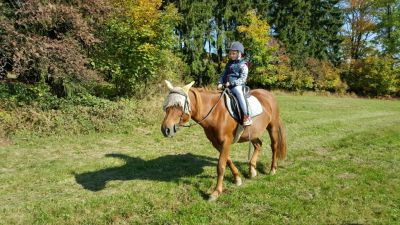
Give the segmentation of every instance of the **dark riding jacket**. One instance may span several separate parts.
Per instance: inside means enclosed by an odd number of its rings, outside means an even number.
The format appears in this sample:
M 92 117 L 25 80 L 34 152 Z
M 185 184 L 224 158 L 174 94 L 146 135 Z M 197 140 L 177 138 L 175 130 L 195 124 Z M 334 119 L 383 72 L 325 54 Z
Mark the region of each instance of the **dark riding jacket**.
M 248 74 L 248 68 L 246 62 L 242 59 L 238 60 L 229 60 L 225 67 L 225 68 L 218 81 L 219 84 L 224 84 L 228 82 L 229 82 L 231 86 L 245 85 Z

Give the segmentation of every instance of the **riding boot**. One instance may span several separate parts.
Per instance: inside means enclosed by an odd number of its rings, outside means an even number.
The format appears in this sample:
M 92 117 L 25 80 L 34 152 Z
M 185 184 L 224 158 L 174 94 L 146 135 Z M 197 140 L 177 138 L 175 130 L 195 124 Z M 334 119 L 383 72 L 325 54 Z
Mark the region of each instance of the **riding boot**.
M 242 122 L 243 126 L 248 126 L 252 124 L 252 120 L 251 119 L 248 115 L 244 115 L 243 117 L 243 121 Z

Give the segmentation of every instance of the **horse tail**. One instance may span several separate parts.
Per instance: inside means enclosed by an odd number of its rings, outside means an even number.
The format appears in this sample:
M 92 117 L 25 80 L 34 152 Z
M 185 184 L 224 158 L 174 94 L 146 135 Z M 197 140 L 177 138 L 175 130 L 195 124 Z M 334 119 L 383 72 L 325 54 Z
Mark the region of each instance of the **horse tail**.
M 281 119 L 279 119 L 278 130 L 278 148 L 277 157 L 282 160 L 283 160 L 286 158 L 287 154 L 287 150 L 286 135 L 285 128 Z

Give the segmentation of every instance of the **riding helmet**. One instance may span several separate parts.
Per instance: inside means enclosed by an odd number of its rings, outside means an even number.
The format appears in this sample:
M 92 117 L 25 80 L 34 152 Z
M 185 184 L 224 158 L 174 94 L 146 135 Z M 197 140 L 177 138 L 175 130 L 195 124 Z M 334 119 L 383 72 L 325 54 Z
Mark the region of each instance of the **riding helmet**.
M 230 46 L 227 50 L 233 50 L 241 52 L 243 55 L 244 53 L 244 47 L 242 43 L 235 41 L 236 42 L 232 42 Z

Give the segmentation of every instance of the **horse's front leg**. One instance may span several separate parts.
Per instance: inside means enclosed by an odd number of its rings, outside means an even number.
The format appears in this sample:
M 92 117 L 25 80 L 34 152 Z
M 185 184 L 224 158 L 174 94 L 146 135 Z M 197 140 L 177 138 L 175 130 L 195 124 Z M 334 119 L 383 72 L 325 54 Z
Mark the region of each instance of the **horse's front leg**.
M 230 144 L 224 144 L 222 149 L 220 151 L 219 159 L 217 167 L 217 184 L 215 189 L 209 198 L 209 201 L 215 201 L 219 196 L 222 192 L 223 188 L 223 181 L 226 165 L 229 158 L 230 150 Z

